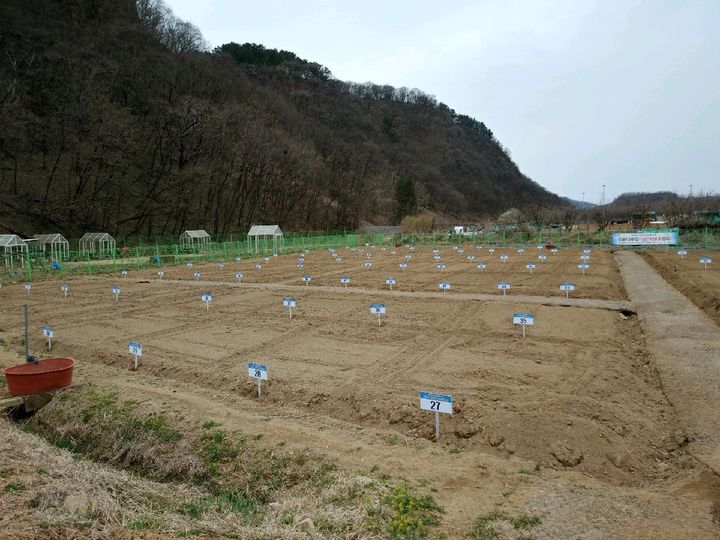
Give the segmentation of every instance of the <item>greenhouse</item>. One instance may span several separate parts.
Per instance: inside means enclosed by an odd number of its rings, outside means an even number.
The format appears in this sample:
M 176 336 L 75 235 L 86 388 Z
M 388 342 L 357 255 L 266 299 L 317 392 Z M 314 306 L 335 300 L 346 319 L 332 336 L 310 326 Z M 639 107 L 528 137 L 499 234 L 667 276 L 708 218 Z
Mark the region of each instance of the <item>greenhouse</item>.
M 99 233 L 86 233 L 79 241 L 79 248 L 81 252 L 86 254 L 95 253 L 101 254 L 104 253 L 112 253 L 115 249 L 116 243 L 114 238 L 110 234 L 101 232 Z
M 200 249 L 208 247 L 212 237 L 204 230 L 185 230 L 180 236 L 180 241 L 183 248 L 189 248 Z
M 64 236 L 58 233 L 54 233 L 52 234 L 48 234 L 36 235 L 34 239 L 38 250 L 45 254 L 49 254 L 53 261 L 63 260 L 69 258 L 69 242 Z
M 24 260 L 23 255 L 28 253 L 28 245 L 23 239 L 16 235 L 12 234 L 7 234 L 3 235 L 0 235 L 0 249 L 3 255 L 5 266 L 9 268 L 14 268 L 17 260 L 24 268 Z
M 248 246 L 248 250 L 257 254 L 261 248 L 266 252 L 270 242 L 272 244 L 272 253 L 284 252 L 284 239 L 282 231 L 278 225 L 253 225 L 247 235 Z

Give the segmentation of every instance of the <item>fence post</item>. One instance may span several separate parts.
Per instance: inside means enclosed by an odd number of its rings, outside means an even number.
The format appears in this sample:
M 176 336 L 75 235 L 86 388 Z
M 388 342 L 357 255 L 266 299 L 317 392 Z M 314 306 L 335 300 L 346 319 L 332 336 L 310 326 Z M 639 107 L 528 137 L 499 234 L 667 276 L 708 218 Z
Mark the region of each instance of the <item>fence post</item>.
M 113 270 L 115 272 L 117 271 L 116 258 L 116 251 L 114 248 L 112 251 Z
M 33 272 L 32 271 L 32 265 L 29 253 L 27 253 L 26 255 L 25 253 L 26 261 L 26 265 L 28 277 L 28 281 L 32 281 Z
M 136 247 L 135 250 L 136 255 L 135 259 L 136 265 L 136 269 L 139 269 L 140 267 L 140 254 L 139 247 Z
M 91 268 L 91 263 L 90 254 L 88 251 L 87 258 L 87 266 L 88 274 L 91 274 L 92 269 Z

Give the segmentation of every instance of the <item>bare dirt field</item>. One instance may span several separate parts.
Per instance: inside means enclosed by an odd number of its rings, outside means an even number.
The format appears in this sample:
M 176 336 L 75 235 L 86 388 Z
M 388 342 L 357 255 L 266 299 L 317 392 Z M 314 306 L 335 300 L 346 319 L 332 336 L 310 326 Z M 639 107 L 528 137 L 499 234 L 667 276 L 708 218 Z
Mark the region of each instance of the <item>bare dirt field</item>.
M 671 250 L 647 250 L 642 253 L 645 259 L 669 282 L 709 316 L 716 324 L 720 324 L 720 255 L 720 251 L 692 250 L 683 257 L 678 256 L 676 248 Z M 707 271 L 699 261 L 703 257 L 708 257 L 712 259 L 712 264 L 707 265 Z
M 473 246 L 460 253 L 448 247 L 438 253 L 447 268 L 440 272 L 431 249 L 339 250 L 340 263 L 326 251 L 307 253 L 303 269 L 297 268 L 297 255 L 248 260 L 167 268 L 161 281 L 153 271 L 129 272 L 128 276 L 69 277 L 70 295 L 64 299 L 55 280 L 34 284 L 29 296 L 19 284 L 0 288 L 0 327 L 8 344 L 3 360 L 8 365 L 21 346 L 21 304 L 30 304 L 32 351 L 44 350 L 40 326 L 47 323 L 57 332 L 53 354 L 78 359 L 77 378 L 118 388 L 123 394 L 175 409 L 190 419 L 212 418 L 299 447 L 311 447 L 335 457 L 350 471 L 376 466 L 391 475 L 431 482 L 445 514 L 437 530 L 448 538 L 466 538 L 476 517 L 498 510 L 532 513 L 542 518 L 530 537 L 633 538 L 717 537 L 712 512 L 718 496 L 713 474 L 686 452 L 687 438 L 663 390 L 637 318 L 613 309 L 514 300 L 513 295 L 560 298 L 559 282 L 576 282 L 578 298 L 625 301 L 625 288 L 611 253 L 593 249 L 587 276 L 577 268 L 582 249 L 567 249 L 555 254 L 529 246 L 524 253 L 498 248 L 493 254 Z M 418 409 L 418 392 L 425 390 L 453 395 L 453 415 L 442 415 L 442 438 L 435 444 L 432 414 Z M 259 401 L 247 376 L 247 361 L 268 364 L 269 380 Z M 511 319 L 514 312 L 534 312 L 535 322 L 524 339 Z M 142 340 L 144 351 L 140 370 L 133 373 L 127 344 L 132 338 Z M 388 308 L 381 327 L 369 312 L 369 304 L 383 301 Z M 298 300 L 291 320 L 280 300 L 289 294 Z M 398 281 L 393 290 L 419 293 L 401 296 L 388 293 L 385 278 L 391 275 Z M 339 280 L 345 274 L 363 292 L 347 294 Z M 495 283 L 509 280 L 513 289 L 503 298 Z M 454 299 L 459 293 L 493 295 L 490 299 Z M 208 311 L 199 296 L 206 289 L 214 295 Z M 438 292 L 440 279 L 452 283 L 450 292 Z M 122 287 L 117 303 L 110 290 L 114 284 Z M 503 530 L 499 537 L 516 538 L 517 531 Z M 309 273 L 313 280 L 306 288 L 299 277 Z M 242 272 L 244 286 L 236 284 L 235 272 Z M 524 266 L 530 261 L 538 263 L 532 274 Z M 475 267 L 480 261 L 488 265 L 483 273 Z

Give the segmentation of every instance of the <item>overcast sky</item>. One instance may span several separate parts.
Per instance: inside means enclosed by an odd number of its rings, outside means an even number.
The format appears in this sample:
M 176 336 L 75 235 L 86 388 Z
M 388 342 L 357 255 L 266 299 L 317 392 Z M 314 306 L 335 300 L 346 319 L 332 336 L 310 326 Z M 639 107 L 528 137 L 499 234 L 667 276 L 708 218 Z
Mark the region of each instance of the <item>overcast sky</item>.
M 608 200 L 623 192 L 669 190 L 687 194 L 691 183 L 694 191 L 720 191 L 720 17 L 720 0 L 519 1 L 329 0 L 266 0 L 259 2 L 224 0 L 165 0 L 178 16 L 196 24 L 212 47 L 227 42 L 253 42 L 295 52 L 298 56 L 327 66 L 338 79 L 420 88 L 456 110 L 487 123 L 525 174 L 557 194 L 598 203 L 604 183 Z

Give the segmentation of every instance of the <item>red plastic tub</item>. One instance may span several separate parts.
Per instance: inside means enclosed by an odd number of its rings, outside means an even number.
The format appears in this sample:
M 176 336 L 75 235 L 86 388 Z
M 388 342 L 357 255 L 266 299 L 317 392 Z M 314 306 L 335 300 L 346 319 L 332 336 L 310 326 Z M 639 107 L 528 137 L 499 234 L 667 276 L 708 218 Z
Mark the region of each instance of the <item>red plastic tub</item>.
M 72 383 L 72 377 L 75 360 L 68 358 L 48 358 L 35 362 L 30 362 L 6 368 L 4 372 L 10 394 L 17 396 L 37 394 L 66 387 Z

